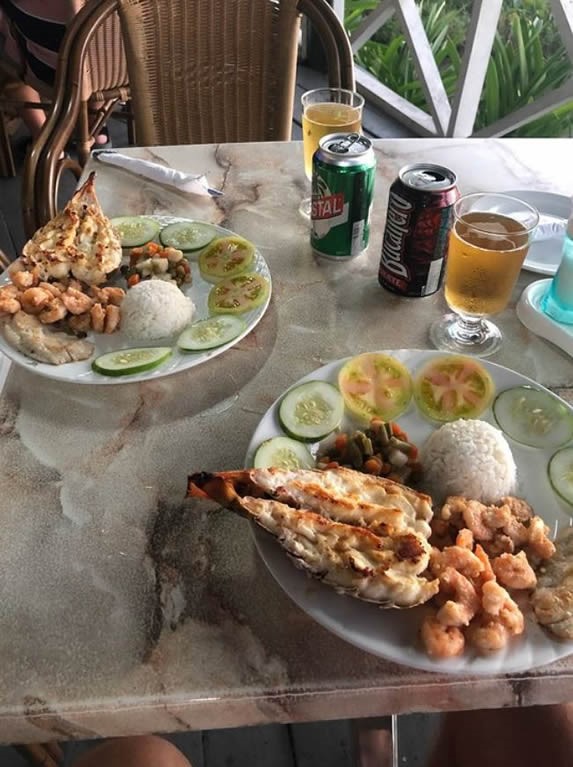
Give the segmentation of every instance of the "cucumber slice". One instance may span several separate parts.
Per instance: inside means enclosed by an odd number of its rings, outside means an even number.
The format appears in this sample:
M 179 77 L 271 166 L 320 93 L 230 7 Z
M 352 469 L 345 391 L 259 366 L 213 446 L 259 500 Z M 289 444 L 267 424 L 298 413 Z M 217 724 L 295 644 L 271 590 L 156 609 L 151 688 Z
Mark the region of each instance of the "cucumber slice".
M 214 227 L 206 223 L 192 221 L 194 222 L 182 222 L 170 224 L 164 227 L 161 231 L 159 237 L 161 243 L 167 247 L 172 247 L 184 251 L 195 251 L 203 248 L 214 239 L 216 232 Z
M 161 228 L 160 224 L 155 220 L 145 216 L 127 216 L 125 217 L 117 217 L 111 219 L 111 224 L 118 234 L 120 238 L 122 248 L 139 247 L 149 242 L 155 238 L 159 232 Z
M 92 366 L 93 371 L 103 375 L 114 376 L 130 375 L 150 370 L 160 365 L 172 355 L 172 347 L 144 347 L 142 348 L 128 348 L 107 353 L 100 356 L 93 361 Z
M 550 460 L 548 467 L 548 473 L 551 484 L 558 495 L 569 504 L 573 506 L 573 446 L 569 446 L 561 449 L 554 454 Z
M 502 391 L 496 398 L 493 405 L 493 414 L 498 425 L 510 438 L 519 443 L 535 448 L 556 448 L 568 442 L 573 436 L 573 413 L 559 398 L 545 391 L 529 386 L 519 386 Z
M 193 352 L 215 348 L 231 341 L 244 331 L 247 326 L 244 320 L 234 315 L 220 315 L 197 321 L 184 330 L 179 337 L 177 343 L 180 350 Z
M 308 449 L 300 442 L 288 437 L 279 436 L 267 440 L 260 445 L 255 454 L 253 462 L 254 468 L 266 468 L 273 467 L 283 469 L 291 469 L 293 470 L 314 468 L 315 463 L 314 459 Z
M 295 387 L 285 394 L 279 406 L 279 420 L 284 430 L 292 437 L 311 442 L 322 439 L 333 431 L 340 425 L 344 412 L 344 400 L 339 391 L 331 384 L 321 381 L 314 380 Z

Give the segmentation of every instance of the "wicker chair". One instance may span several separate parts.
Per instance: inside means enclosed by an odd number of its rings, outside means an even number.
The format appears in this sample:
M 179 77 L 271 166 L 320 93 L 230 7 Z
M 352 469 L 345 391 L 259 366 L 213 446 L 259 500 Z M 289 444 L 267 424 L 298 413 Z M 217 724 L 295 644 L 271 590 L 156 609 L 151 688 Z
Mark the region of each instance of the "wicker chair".
M 354 72 L 351 46 L 343 27 L 326 0 L 104 0 L 87 4 L 70 25 L 63 43 L 57 73 L 55 106 L 26 164 L 23 187 L 23 207 L 25 227 L 28 235 L 52 217 L 57 210 L 58 160 L 70 136 L 71 127 L 76 120 L 81 100 L 81 78 L 88 44 L 101 25 L 115 13 L 119 13 L 126 55 L 137 144 L 150 146 L 187 143 L 289 140 L 291 135 L 300 17 L 306 16 L 324 46 L 330 85 L 354 89 Z
M 73 170 L 78 174 L 87 161 L 94 138 L 100 131 L 115 105 L 119 101 L 127 101 L 129 97 L 127 69 L 120 28 L 119 19 L 115 13 L 92 38 L 85 54 L 85 66 L 77 81 L 81 84 L 79 109 L 71 127 L 76 138 L 79 167 L 73 165 Z M 51 110 L 54 93 L 46 86 L 41 89 L 40 95 L 43 100 L 41 104 L 21 102 L 10 98 L 8 89 L 5 95 L 0 97 L 0 175 L 9 176 L 15 175 L 14 161 L 7 131 L 7 114 L 22 106 Z M 67 0 L 70 7 L 70 14 L 82 9 L 87 0 Z M 14 36 L 18 40 L 18 32 L 14 29 Z

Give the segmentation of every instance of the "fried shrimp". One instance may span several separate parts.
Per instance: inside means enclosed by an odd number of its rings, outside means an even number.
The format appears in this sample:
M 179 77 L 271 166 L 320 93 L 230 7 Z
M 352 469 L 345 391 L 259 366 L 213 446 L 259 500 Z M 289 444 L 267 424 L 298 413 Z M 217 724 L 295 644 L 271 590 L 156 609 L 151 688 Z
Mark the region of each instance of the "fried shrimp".
M 21 304 L 16 298 L 9 296 L 0 295 L 0 314 L 12 315 L 15 314 L 21 310 Z
M 125 296 L 125 292 L 122 288 L 116 287 L 107 287 L 101 288 L 97 286 L 92 286 L 89 293 L 92 295 L 96 302 L 106 305 L 110 304 L 116 306 L 120 306 Z
M 511 599 L 507 591 L 495 581 L 489 581 L 482 587 L 482 605 L 485 612 L 492 616 L 498 616 L 502 608 L 506 601 Z
M 504 588 L 494 581 L 490 581 L 485 584 L 482 590 L 482 605 L 486 616 L 492 617 L 497 619 L 511 635 L 517 635 L 523 633 L 524 627 L 524 617 L 519 607 Z
M 469 579 L 452 567 L 448 567 L 439 577 L 440 590 L 450 597 L 437 612 L 436 619 L 445 626 L 452 626 L 459 627 L 468 625 L 479 609 L 480 605 L 480 600 L 475 588 Z
M 32 270 L 13 270 L 9 269 L 9 275 L 12 282 L 15 286 L 22 290 L 31 287 L 37 286 L 40 282 L 40 278 L 36 271 Z
M 95 332 L 100 333 L 104 333 L 105 323 L 105 318 L 106 316 L 105 309 L 101 303 L 95 303 L 91 308 L 90 312 L 92 328 Z
M 92 298 L 84 293 L 84 292 L 75 288 L 69 287 L 61 294 L 61 298 L 67 310 L 74 315 L 79 315 L 89 311 L 93 303 Z
M 51 292 L 38 286 L 39 287 L 32 287 L 25 290 L 20 294 L 20 301 L 23 311 L 29 314 L 38 315 L 53 301 L 54 297 Z
M 60 283 L 39 282 L 39 287 L 49 292 L 56 297 L 61 297 L 62 291 L 66 287 L 62 287 Z
M 52 299 L 41 311 L 38 315 L 39 320 L 44 324 L 51 324 L 63 319 L 66 315 L 67 311 L 63 302 L 60 298 L 52 297 Z
M 482 563 L 483 569 L 478 580 L 483 584 L 489 581 L 494 581 L 496 577 L 492 567 L 491 560 L 481 545 L 478 543 L 475 547 L 475 555 Z
M 462 528 L 458 533 L 456 537 L 455 545 L 459 547 L 466 548 L 472 551 L 474 546 L 474 537 L 472 532 L 467 528 Z
M 477 578 L 483 569 L 483 564 L 475 554 L 469 549 L 458 545 L 444 547 L 442 551 L 434 548 L 431 553 L 430 564 L 430 569 L 433 575 L 438 576 L 447 568 L 451 567 L 458 571 L 467 578 L 472 579 Z
M 499 620 L 481 616 L 471 623 L 467 630 L 467 641 L 481 654 L 487 654 L 501 650 L 506 646 L 508 639 L 508 633 L 506 629 Z
M 548 527 L 538 515 L 531 518 L 528 529 L 528 535 L 527 546 L 529 553 L 538 558 L 544 560 L 552 557 L 556 550 L 554 543 L 548 537 Z
M 528 561 L 525 552 L 521 551 L 516 555 L 505 553 L 492 560 L 492 565 L 494 573 L 498 580 L 504 587 L 515 589 L 530 589 L 535 587 L 537 580 L 535 573 Z
M 115 305 L 108 305 L 106 308 L 106 312 L 104 328 L 104 333 L 109 334 L 115 332 L 119 325 L 121 316 L 119 307 Z
M 463 653 L 465 645 L 464 633 L 458 628 L 454 626 L 445 626 L 434 616 L 426 616 L 421 627 L 421 638 L 428 655 L 433 658 L 443 659 L 460 655 Z

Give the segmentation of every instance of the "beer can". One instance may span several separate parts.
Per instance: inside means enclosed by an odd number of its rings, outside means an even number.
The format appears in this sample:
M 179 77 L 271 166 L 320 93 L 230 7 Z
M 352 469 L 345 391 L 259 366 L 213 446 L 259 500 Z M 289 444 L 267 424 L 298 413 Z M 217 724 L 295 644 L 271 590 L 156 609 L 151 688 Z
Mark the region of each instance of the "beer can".
M 370 231 L 369 218 L 373 195 L 376 162 L 371 140 L 357 133 L 339 133 L 326 135 L 319 141 L 319 147 L 313 157 L 311 216 L 311 246 L 317 255 L 335 259 L 351 258 L 363 252 L 368 245 Z
M 433 294 L 440 288 L 443 278 L 447 254 L 449 233 L 453 222 L 453 205 L 460 196 L 455 173 L 446 167 L 428 163 L 419 163 L 403 167 L 390 189 L 385 230 L 383 240 L 378 279 L 384 288 L 404 296 L 419 297 Z

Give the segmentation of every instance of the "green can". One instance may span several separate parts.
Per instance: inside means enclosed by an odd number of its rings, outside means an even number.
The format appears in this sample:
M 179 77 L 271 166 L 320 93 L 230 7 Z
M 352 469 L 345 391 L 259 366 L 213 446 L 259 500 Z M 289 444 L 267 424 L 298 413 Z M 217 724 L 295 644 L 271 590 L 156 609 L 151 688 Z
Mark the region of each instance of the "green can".
M 376 162 L 371 140 L 357 133 L 340 133 L 323 136 L 313 158 L 311 221 L 311 247 L 317 255 L 338 260 L 357 256 L 367 248 L 370 234 L 369 218 L 373 195 Z

